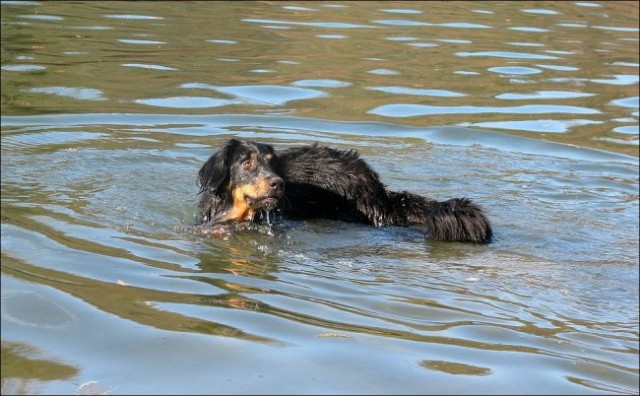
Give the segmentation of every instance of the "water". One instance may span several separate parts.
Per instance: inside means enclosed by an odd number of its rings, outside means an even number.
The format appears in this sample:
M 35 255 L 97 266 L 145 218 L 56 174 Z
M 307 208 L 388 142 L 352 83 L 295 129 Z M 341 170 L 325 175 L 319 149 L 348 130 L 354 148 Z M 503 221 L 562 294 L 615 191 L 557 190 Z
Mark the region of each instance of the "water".
M 2 2 L 2 393 L 121 394 L 369 393 L 637 394 L 639 377 L 638 252 L 638 5 L 634 2 L 116 2 L 21 2 Z M 495 243 L 484 246 L 426 242 L 419 228 L 379 228 L 329 221 L 280 222 L 244 228 L 226 238 L 207 238 L 193 232 L 197 199 L 196 172 L 209 155 L 230 137 L 251 138 L 282 148 L 311 142 L 360 151 L 389 187 L 442 198 L 470 196 L 484 207 L 494 225 Z

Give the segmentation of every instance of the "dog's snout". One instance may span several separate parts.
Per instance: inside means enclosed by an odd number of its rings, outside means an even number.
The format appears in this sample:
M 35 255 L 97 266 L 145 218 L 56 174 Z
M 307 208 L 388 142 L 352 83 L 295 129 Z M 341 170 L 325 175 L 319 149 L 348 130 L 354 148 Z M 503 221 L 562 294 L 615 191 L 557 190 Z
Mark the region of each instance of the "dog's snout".
M 278 176 L 274 176 L 269 179 L 269 185 L 273 191 L 279 191 L 283 190 L 284 186 L 284 180 Z

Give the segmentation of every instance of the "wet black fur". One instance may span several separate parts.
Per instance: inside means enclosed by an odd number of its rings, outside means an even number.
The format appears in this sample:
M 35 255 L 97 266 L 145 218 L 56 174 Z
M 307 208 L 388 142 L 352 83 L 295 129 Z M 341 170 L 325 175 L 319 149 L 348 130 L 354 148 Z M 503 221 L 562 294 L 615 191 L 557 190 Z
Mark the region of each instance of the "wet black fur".
M 481 208 L 466 198 L 454 198 L 443 202 L 404 191 L 396 192 L 387 190 L 375 171 L 353 150 L 346 151 L 315 145 L 290 148 L 276 153 L 272 147 L 264 144 L 232 139 L 222 149 L 211 156 L 198 172 L 198 182 L 201 187 L 200 212 L 201 222 L 214 224 L 229 204 L 229 182 L 233 168 L 234 153 L 241 149 L 255 150 L 262 155 L 269 153 L 275 156 L 270 162 L 262 161 L 259 166 L 267 168 L 265 173 L 279 175 L 284 181 L 284 196 L 278 202 L 278 208 L 286 219 L 310 219 L 315 218 L 332 219 L 381 226 L 406 226 L 414 224 L 425 224 L 429 240 L 490 243 L 493 235 L 490 224 Z

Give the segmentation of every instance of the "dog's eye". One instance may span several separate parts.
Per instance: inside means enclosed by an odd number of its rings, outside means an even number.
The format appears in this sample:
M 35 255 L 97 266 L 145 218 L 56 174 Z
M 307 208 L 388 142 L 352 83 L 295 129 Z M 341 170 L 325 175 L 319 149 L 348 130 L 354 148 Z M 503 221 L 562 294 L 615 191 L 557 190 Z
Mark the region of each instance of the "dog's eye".
M 253 164 L 252 161 L 248 160 L 245 160 L 241 165 L 243 169 L 247 170 L 251 170 L 253 168 Z
M 266 154 L 265 156 L 264 154 L 264 159 L 268 162 L 272 160 L 273 156 L 272 154 Z

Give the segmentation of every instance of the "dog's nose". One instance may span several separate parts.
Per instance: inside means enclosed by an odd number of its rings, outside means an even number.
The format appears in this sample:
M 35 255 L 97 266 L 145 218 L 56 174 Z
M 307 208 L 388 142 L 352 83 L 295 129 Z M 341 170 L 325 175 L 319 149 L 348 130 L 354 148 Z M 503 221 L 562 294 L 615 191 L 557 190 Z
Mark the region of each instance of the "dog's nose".
M 275 176 L 270 178 L 268 182 L 272 190 L 277 191 L 281 191 L 284 187 L 284 180 L 279 177 Z

